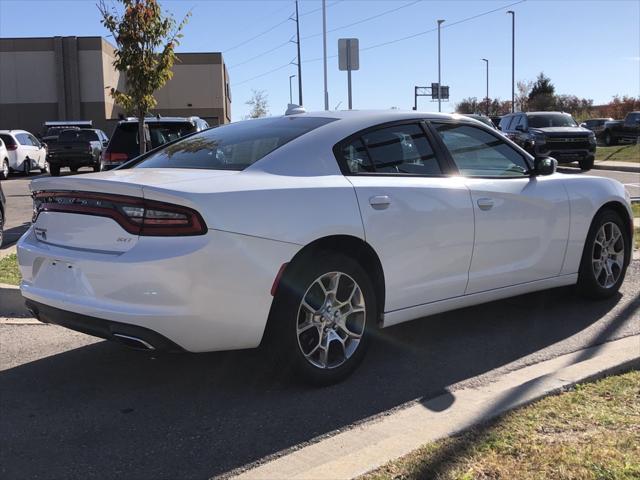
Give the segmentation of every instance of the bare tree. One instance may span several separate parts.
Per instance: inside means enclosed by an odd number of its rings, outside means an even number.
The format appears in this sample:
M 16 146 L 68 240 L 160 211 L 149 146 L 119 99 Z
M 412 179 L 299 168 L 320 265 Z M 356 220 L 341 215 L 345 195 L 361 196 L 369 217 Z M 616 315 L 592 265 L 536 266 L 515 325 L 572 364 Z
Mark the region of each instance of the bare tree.
M 260 118 L 267 116 L 269 112 L 268 109 L 268 96 L 264 90 L 252 90 L 252 96 L 249 101 L 244 102 L 252 108 L 247 117 L 251 119 Z
M 517 82 L 516 90 L 517 90 L 515 101 L 519 111 L 528 111 L 528 103 L 529 95 L 531 91 L 533 85 L 533 81 L 524 81 L 522 80 Z

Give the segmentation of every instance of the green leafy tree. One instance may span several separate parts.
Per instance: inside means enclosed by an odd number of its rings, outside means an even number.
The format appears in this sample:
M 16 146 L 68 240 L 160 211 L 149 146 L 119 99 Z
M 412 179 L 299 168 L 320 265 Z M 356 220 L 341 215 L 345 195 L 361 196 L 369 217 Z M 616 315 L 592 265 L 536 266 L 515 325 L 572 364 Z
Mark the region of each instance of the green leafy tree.
M 247 117 L 247 118 L 251 119 L 260 118 L 264 117 L 268 115 L 268 96 L 264 90 L 252 90 L 252 97 L 244 103 L 252 108 Z
M 144 116 L 156 106 L 157 102 L 153 95 L 158 90 L 163 87 L 172 76 L 172 68 L 176 58 L 174 50 L 182 36 L 181 32 L 186 24 L 191 13 L 187 14 L 180 23 L 176 22 L 171 14 L 163 13 L 157 0 L 118 0 L 124 8 L 122 12 L 118 12 L 115 7 L 108 8 L 104 0 L 100 0 L 98 8 L 102 17 L 101 23 L 111 32 L 116 44 L 114 66 L 118 71 L 125 74 L 125 92 L 112 87 L 108 87 L 115 102 L 128 112 L 137 115 L 139 123 L 138 134 L 141 155 L 146 149 L 144 126 Z
M 553 110 L 555 107 L 555 87 L 551 82 L 550 78 L 545 76 L 543 72 L 541 72 L 536 79 L 532 86 L 528 99 L 528 107 L 530 111 L 544 111 Z

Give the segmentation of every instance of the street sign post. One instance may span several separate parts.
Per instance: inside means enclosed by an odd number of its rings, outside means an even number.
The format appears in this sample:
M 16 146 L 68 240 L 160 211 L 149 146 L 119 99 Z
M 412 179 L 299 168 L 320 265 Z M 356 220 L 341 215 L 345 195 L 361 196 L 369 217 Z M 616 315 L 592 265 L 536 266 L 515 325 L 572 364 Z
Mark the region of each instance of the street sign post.
M 359 70 L 359 40 L 356 38 L 344 38 L 338 40 L 339 66 L 339 71 L 347 71 L 348 75 L 348 108 L 352 110 L 352 96 L 351 73 L 352 70 Z

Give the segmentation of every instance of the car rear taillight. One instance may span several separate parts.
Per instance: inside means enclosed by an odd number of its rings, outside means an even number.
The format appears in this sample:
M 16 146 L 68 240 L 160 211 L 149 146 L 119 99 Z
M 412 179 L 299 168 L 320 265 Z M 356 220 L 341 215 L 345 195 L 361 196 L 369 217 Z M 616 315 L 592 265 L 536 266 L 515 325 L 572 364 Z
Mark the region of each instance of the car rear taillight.
M 38 192 L 34 193 L 34 224 L 40 212 L 60 212 L 108 217 L 117 222 L 123 229 L 129 233 L 142 236 L 185 236 L 202 235 L 207 232 L 207 226 L 198 212 L 187 207 L 134 197 L 86 192 Z
M 129 157 L 126 153 L 110 152 L 103 152 L 102 157 L 102 161 L 107 164 L 114 163 L 121 163 L 127 161 Z
M 16 144 L 6 144 L 6 149 L 9 151 L 13 151 L 18 149 L 18 145 Z

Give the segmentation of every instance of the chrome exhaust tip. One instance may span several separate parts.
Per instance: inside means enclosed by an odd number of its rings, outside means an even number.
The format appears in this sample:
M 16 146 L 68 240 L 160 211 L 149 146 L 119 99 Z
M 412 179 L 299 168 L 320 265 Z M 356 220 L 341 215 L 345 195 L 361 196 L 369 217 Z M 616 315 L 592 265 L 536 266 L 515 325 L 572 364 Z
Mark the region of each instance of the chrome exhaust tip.
M 132 348 L 140 350 L 145 350 L 149 351 L 151 350 L 155 350 L 155 347 L 149 343 L 139 338 L 127 335 L 117 333 L 113 333 L 113 336 L 117 338 L 120 342 Z

